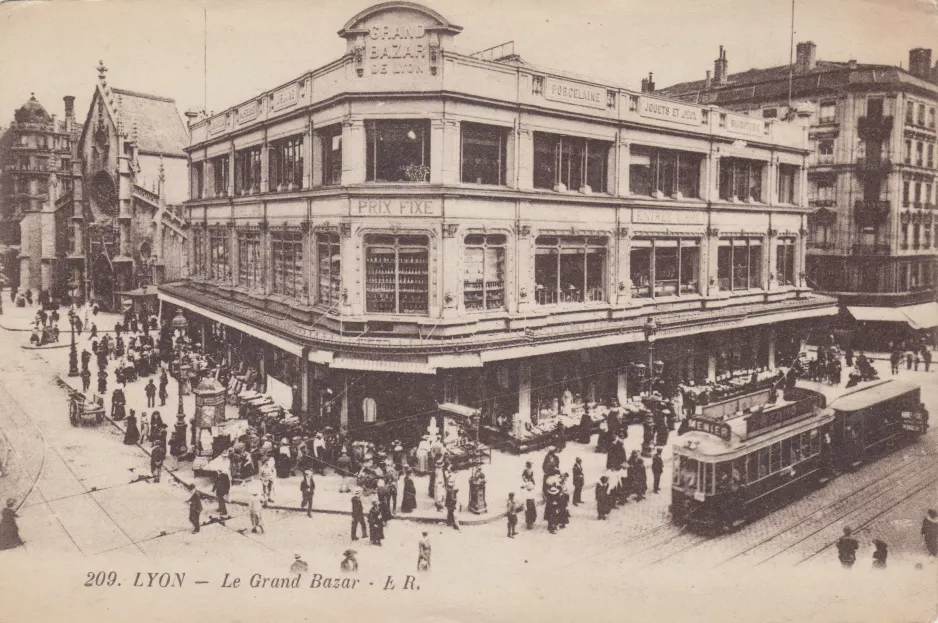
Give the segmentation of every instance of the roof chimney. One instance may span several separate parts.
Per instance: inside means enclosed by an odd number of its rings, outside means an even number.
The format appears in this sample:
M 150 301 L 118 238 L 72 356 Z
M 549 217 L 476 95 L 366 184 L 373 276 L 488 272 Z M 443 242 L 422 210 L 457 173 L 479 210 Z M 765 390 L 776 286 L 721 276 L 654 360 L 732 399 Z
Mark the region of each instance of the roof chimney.
M 710 90 L 712 86 L 711 70 L 707 70 L 706 72 L 705 83 L 705 90 Z
M 63 99 L 64 103 L 65 117 L 68 119 L 74 119 L 74 104 L 75 96 L 64 96 Z
M 809 73 L 816 68 L 816 46 L 814 42 L 810 41 L 798 43 L 796 49 L 796 57 L 795 72 L 799 74 Z
M 924 79 L 929 79 L 930 75 L 932 49 L 916 48 L 909 51 L 909 73 L 917 77 Z
M 647 80 L 647 92 L 652 93 L 656 92 L 655 91 L 655 84 L 653 80 L 653 73 L 651 72 L 650 71 Z
M 723 85 L 727 84 L 728 74 L 728 62 L 726 58 L 726 53 L 722 44 L 719 48 L 719 56 L 714 63 L 714 79 L 717 85 Z

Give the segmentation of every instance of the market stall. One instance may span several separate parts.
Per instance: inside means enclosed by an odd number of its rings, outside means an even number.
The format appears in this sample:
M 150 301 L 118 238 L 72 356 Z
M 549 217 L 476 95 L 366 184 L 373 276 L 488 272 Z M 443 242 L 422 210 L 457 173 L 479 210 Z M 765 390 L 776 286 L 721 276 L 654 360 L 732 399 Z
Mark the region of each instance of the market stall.
M 483 425 L 480 429 L 480 437 L 483 442 L 515 454 L 520 454 L 540 449 L 556 443 L 574 439 L 586 434 L 582 425 L 587 425 L 589 435 L 599 429 L 600 424 L 606 420 L 611 410 L 618 412 L 623 409 L 619 406 L 611 407 L 597 403 L 583 403 L 575 401 L 563 401 L 555 407 L 541 409 L 530 421 L 526 421 L 517 412 L 509 422 L 506 418 L 499 418 L 494 425 Z M 631 413 L 633 408 L 630 404 L 627 411 Z
M 479 465 L 484 462 L 491 462 L 491 449 L 486 445 L 480 442 L 480 410 L 453 403 L 443 403 L 438 405 L 442 427 L 441 436 L 444 445 L 445 453 L 454 469 L 461 469 L 465 467 Z

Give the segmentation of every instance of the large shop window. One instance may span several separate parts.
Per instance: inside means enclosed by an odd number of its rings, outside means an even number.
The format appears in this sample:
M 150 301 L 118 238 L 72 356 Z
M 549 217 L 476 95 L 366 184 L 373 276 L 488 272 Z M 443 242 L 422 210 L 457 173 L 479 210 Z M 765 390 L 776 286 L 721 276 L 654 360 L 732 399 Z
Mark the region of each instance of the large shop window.
M 342 128 L 341 124 L 337 124 L 318 131 L 321 138 L 322 158 L 322 185 L 334 185 L 341 184 L 342 170 Z
M 465 238 L 465 250 L 464 263 L 465 267 L 463 291 L 465 310 L 472 311 L 503 309 L 505 305 L 504 289 L 505 285 L 505 263 L 506 237 L 502 235 L 470 235 Z
M 606 237 L 548 236 L 541 236 L 536 239 L 535 273 L 536 293 L 536 302 L 541 305 L 565 303 L 601 302 L 605 299 L 607 241 Z
M 273 142 L 270 147 L 269 154 L 269 189 L 278 191 L 303 188 L 303 170 L 304 162 L 303 155 L 304 139 L 303 135 L 297 135 Z
M 632 296 L 636 298 L 694 294 L 699 292 L 700 245 L 697 239 L 676 240 L 672 239 L 632 239 L 630 254 L 630 273 L 632 285 Z
M 700 165 L 703 157 L 699 154 L 634 145 L 630 149 L 630 166 L 629 175 L 630 193 L 640 195 L 653 196 L 660 192 L 663 196 L 699 198 L 700 178 Z
M 795 257 L 796 249 L 795 240 L 791 238 L 783 238 L 778 240 L 776 251 L 776 277 L 779 285 L 795 285 Z
M 430 171 L 430 125 L 428 120 L 376 120 L 366 122 L 367 158 L 367 169 L 366 182 L 428 182 Z
M 190 172 L 190 195 L 192 199 L 201 199 L 203 196 L 203 170 L 204 164 L 201 162 L 195 162 L 191 164 Z
M 194 229 L 192 233 L 193 237 L 193 244 L 194 250 L 192 271 L 194 275 L 206 276 L 206 256 L 205 249 L 206 235 L 204 229 Z
M 213 189 L 216 196 L 225 196 L 228 192 L 230 157 L 227 155 L 221 155 L 210 160 L 213 172 Z
M 594 192 L 607 192 L 607 161 L 611 143 L 553 134 L 534 132 L 534 184 L 535 188 L 559 189 L 561 184 L 568 190 L 581 190 L 587 187 Z
M 240 286 L 250 289 L 255 289 L 260 285 L 261 267 L 262 267 L 261 252 L 260 231 L 239 231 L 237 235 L 238 249 L 238 282 Z
M 331 308 L 339 304 L 341 299 L 341 269 L 340 240 L 338 234 L 321 233 L 316 235 L 317 255 L 318 290 L 318 302 Z
M 760 161 L 726 157 L 720 159 L 720 199 L 730 201 L 762 202 L 762 179 L 765 163 Z
M 761 241 L 757 239 L 737 238 L 720 240 L 718 252 L 718 274 L 719 286 L 721 290 L 738 290 L 757 289 L 762 287 L 762 248 Z
M 370 313 L 426 314 L 428 310 L 429 291 L 428 272 L 429 238 L 424 235 L 367 235 L 365 239 L 366 249 L 366 309 Z
M 261 148 L 258 146 L 240 150 L 235 153 L 235 187 L 234 192 L 237 194 L 242 194 L 250 192 L 257 192 L 260 186 L 261 168 Z
M 214 279 L 226 279 L 230 276 L 229 269 L 229 232 L 228 228 L 218 227 L 209 230 L 209 252 L 210 276 Z
M 777 185 L 778 199 L 780 203 L 791 204 L 795 204 L 795 183 L 798 167 L 792 165 L 780 164 L 778 168 L 778 176 Z
M 501 127 L 464 122 L 461 126 L 461 182 L 468 183 L 494 185 L 504 185 L 506 175 L 507 129 Z
M 303 298 L 306 294 L 306 285 L 304 273 L 303 248 L 303 233 L 298 230 L 287 230 L 285 231 L 271 231 L 272 273 L 271 291 L 276 294 L 297 298 Z

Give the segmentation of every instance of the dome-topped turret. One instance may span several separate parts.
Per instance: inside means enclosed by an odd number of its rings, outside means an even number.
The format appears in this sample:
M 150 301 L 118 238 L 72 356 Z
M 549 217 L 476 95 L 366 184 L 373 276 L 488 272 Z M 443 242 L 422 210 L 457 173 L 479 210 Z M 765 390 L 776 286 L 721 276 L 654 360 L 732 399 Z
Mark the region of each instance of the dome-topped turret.
M 15 121 L 19 123 L 37 123 L 48 124 L 53 122 L 52 118 L 42 105 L 38 101 L 33 93 L 28 101 L 22 107 L 15 111 Z

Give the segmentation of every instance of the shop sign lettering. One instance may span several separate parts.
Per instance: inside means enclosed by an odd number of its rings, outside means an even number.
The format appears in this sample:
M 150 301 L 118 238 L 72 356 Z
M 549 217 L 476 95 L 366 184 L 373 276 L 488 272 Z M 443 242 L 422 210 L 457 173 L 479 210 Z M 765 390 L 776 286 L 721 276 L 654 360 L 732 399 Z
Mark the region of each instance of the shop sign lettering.
M 209 134 L 216 134 L 225 130 L 227 126 L 227 118 L 223 115 L 211 119 L 209 123 Z
M 255 119 L 257 117 L 259 110 L 259 106 L 257 100 L 239 107 L 238 112 L 238 120 L 239 124 Z
M 633 211 L 633 222 L 639 223 L 660 224 L 689 225 L 701 225 L 706 224 L 706 213 L 699 211 L 668 210 L 635 208 Z
M 543 95 L 545 99 L 571 104 L 601 109 L 606 109 L 606 91 L 580 84 L 555 80 L 548 78 L 544 80 Z
M 744 116 L 731 114 L 728 113 L 726 117 L 726 128 L 733 133 L 757 137 L 764 135 L 765 131 L 765 122 Z
M 358 199 L 356 204 L 357 215 L 370 217 L 375 216 L 439 216 L 440 214 L 435 201 L 428 199 Z
M 274 93 L 272 108 L 276 111 L 295 105 L 297 103 L 298 95 L 298 88 L 296 84 L 292 84 L 279 90 Z
M 700 125 L 702 121 L 700 109 L 672 102 L 644 97 L 640 97 L 639 114 L 644 117 L 652 118 L 690 125 Z
M 371 74 L 423 74 L 428 72 L 428 39 L 423 25 L 378 25 L 370 27 L 366 54 Z

